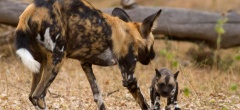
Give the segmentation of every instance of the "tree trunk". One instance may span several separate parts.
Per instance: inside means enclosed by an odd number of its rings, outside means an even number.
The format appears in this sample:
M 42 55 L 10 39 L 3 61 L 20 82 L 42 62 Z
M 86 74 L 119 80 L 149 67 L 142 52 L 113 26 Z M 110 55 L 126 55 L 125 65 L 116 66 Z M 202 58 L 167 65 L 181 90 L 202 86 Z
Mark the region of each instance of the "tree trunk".
M 207 12 L 177 8 L 157 7 L 150 7 L 134 6 L 134 8 L 129 9 L 125 9 L 127 13 L 128 13 L 132 20 L 137 21 L 142 21 L 146 17 L 158 11 L 159 9 L 163 10 L 158 20 L 158 25 L 154 32 L 156 34 L 163 34 L 167 36 L 174 40 L 187 41 L 198 41 L 202 42 L 203 41 L 211 47 L 216 47 L 217 34 L 214 29 L 218 19 L 219 19 L 223 16 L 219 13 Z M 226 15 L 228 22 L 224 26 L 226 33 L 222 34 L 221 48 L 228 48 L 240 45 L 240 14 L 232 12 Z M 0 17 L 0 23 L 16 26 L 18 22 L 18 18 L 19 16 L 27 6 L 26 4 L 19 2 L 7 0 L 0 0 L 0 15 L 3 17 Z M 110 14 L 113 8 L 109 8 L 107 9 L 102 10 Z

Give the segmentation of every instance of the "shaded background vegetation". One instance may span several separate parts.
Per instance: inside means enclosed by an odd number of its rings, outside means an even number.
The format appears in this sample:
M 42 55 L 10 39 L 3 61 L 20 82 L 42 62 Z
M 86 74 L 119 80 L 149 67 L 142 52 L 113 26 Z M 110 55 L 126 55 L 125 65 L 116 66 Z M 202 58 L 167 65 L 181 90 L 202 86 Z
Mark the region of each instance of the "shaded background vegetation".
M 149 93 L 149 88 L 154 72 L 154 68 L 167 67 L 175 71 L 179 70 L 180 72 L 178 79 L 180 85 L 179 104 L 184 109 L 198 109 L 231 110 L 236 110 L 240 109 L 240 92 L 239 88 L 240 84 L 240 47 L 230 48 L 232 49 L 219 50 L 217 55 L 213 55 L 215 50 L 209 48 L 202 43 L 196 44 L 194 43 L 170 41 L 167 39 L 163 40 L 156 40 L 155 43 L 156 57 L 149 66 L 145 66 L 138 64 L 135 73 L 144 95 L 148 102 L 150 102 Z M 88 110 L 96 109 L 88 81 L 80 66 L 79 62 L 69 59 L 65 63 L 60 73 L 49 89 L 47 97 L 47 103 L 50 109 L 84 109 Z M 30 90 L 31 80 L 31 76 L 30 71 L 26 69 L 15 55 L 13 46 L 10 42 L 3 45 L 0 44 L 0 98 L 0 109 L 33 109 L 33 107 L 28 99 L 28 94 Z M 140 109 L 132 97 L 124 87 L 122 87 L 122 78 L 119 70 L 117 66 L 109 67 L 102 67 L 94 66 L 93 69 L 103 94 L 103 99 L 105 102 L 108 109 L 113 110 L 117 109 L 124 110 L 128 109 L 135 110 Z M 186 8 L 224 13 L 231 10 L 235 10 L 238 12 L 240 8 L 240 0 L 150 0 L 136 0 L 140 5 L 149 6 L 162 6 Z M 120 7 L 120 0 L 89 0 L 95 7 L 99 8 L 116 7 Z M 0 25 L 0 34 L 9 31 L 13 30 L 15 28 L 3 25 Z M 22 0 L 25 2 L 29 2 L 31 0 Z M 166 105 L 165 100 L 161 104 Z M 157 35 L 158 37 L 162 35 Z

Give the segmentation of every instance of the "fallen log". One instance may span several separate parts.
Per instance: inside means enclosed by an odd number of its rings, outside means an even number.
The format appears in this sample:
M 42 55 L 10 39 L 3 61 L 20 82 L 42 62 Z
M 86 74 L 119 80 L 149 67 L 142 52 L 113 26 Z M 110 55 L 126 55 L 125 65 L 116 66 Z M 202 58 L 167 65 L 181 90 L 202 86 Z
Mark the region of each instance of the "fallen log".
M 218 13 L 210 12 L 206 12 L 194 10 L 176 8 L 158 7 L 145 7 L 139 6 L 132 9 L 126 10 L 126 11 L 129 15 L 134 21 L 141 21 L 145 18 L 144 17 L 161 9 L 163 10 L 158 20 L 158 25 L 154 32 L 156 34 L 163 34 L 169 37 L 173 40 L 186 41 L 203 41 L 211 47 L 215 47 L 216 46 L 217 36 L 218 36 L 216 31 L 215 33 L 215 26 L 217 22 L 221 17 L 222 19 L 222 14 Z M 225 16 L 228 18 L 228 22 L 224 25 L 225 32 L 222 36 L 221 48 L 228 48 L 238 46 L 240 45 L 240 14 L 233 12 L 229 13 L 228 12 Z M 110 13 L 112 9 L 106 9 L 103 11 Z
M 199 11 L 195 10 L 183 9 L 178 8 L 156 7 L 150 7 L 134 6 L 134 8 L 126 9 L 126 11 L 132 19 L 134 21 L 141 21 L 147 16 L 158 11 L 159 9 L 163 10 L 161 15 L 158 21 L 158 25 L 154 32 L 156 34 L 163 34 L 169 37 L 173 40 L 188 41 L 198 41 L 203 42 L 203 41 L 211 47 L 216 47 L 217 36 L 218 36 L 214 29 L 217 22 L 222 16 L 220 13 L 208 12 Z M 225 14 L 229 21 L 223 26 L 226 32 L 222 36 L 222 40 L 220 48 L 228 48 L 238 46 L 240 45 L 240 14 L 232 12 Z M 0 18 L 0 23 L 5 24 L 16 26 L 18 22 L 18 17 L 23 11 L 27 5 L 23 3 L 14 1 L 6 0 L 0 0 L 0 15 L 4 16 Z M 103 9 L 104 12 L 111 14 L 112 8 Z
M 28 4 L 20 2 L 20 1 L 3 0 L 2 0 L 0 0 L 0 15 L 1 15 L 0 19 L 0 23 L 3 24 L 14 26 L 18 26 L 17 25 L 19 18 L 19 17 L 24 10 L 27 6 Z

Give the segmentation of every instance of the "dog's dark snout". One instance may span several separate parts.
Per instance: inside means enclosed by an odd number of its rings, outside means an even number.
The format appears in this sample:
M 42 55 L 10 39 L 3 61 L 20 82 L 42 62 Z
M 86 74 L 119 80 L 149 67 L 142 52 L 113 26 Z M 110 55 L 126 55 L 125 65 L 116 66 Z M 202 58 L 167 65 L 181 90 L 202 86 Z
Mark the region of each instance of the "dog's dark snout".
M 163 90 L 164 93 L 168 93 L 168 88 L 166 86 Z
M 168 96 L 169 92 L 167 88 L 164 88 L 162 92 L 163 97 L 164 96 Z
M 167 91 L 163 91 L 163 94 L 166 95 L 169 93 Z

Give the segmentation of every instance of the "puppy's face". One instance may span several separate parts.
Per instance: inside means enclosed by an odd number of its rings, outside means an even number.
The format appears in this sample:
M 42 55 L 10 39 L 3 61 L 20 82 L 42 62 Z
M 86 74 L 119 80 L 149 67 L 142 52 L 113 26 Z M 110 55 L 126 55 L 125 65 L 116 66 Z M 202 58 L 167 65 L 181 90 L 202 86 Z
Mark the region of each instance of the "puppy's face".
M 174 74 L 169 70 L 165 68 L 158 70 L 156 68 L 156 72 L 155 85 L 154 85 L 156 90 L 159 95 L 160 93 L 160 96 L 165 97 L 170 97 L 168 96 L 172 95 L 172 92 L 175 92 L 176 86 L 177 78 L 179 71 Z

